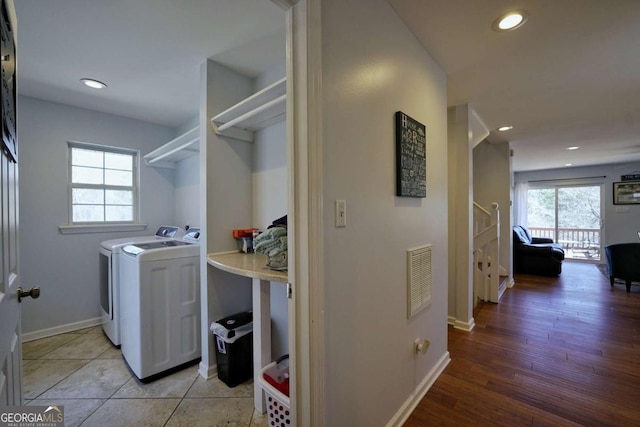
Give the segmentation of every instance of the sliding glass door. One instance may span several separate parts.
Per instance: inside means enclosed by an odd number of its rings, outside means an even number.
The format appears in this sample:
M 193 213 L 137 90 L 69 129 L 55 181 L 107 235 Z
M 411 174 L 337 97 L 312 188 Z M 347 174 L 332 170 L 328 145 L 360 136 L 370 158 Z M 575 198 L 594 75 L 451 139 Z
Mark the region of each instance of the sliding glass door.
M 527 219 L 528 227 L 532 235 L 538 237 L 549 237 L 564 247 L 566 258 L 594 261 L 600 261 L 602 252 L 602 203 L 603 185 L 558 185 L 550 187 L 541 186 L 529 188 L 527 196 Z

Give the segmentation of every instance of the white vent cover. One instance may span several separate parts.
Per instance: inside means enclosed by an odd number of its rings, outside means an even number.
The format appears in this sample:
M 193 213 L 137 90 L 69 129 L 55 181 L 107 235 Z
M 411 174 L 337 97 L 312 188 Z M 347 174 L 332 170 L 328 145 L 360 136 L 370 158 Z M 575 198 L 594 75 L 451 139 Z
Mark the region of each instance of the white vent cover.
M 431 301 L 432 289 L 432 259 L 431 254 L 432 245 L 427 245 L 421 247 L 407 250 L 407 269 L 408 273 L 407 282 L 407 317 L 410 318 L 429 305 Z

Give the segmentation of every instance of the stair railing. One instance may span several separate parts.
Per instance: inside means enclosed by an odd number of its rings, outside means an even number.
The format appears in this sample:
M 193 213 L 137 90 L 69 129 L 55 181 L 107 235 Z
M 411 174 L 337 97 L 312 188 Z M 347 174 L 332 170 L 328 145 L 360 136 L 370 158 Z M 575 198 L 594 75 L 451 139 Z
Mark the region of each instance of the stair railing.
M 497 303 L 501 294 L 505 289 L 500 289 L 501 283 L 499 273 L 499 234 L 500 224 L 499 205 L 492 202 L 491 211 L 485 209 L 474 201 L 473 230 L 474 235 L 473 244 L 474 295 L 478 299 Z

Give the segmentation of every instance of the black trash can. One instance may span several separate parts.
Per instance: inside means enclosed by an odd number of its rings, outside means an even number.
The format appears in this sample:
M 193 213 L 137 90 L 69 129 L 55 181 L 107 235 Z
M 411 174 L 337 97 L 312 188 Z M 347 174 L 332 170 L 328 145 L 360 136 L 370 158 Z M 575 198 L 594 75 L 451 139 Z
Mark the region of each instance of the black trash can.
M 248 311 L 235 314 L 219 320 L 211 324 L 211 330 L 214 334 L 216 349 L 216 358 L 218 378 L 230 387 L 234 387 L 252 378 L 253 376 L 253 353 L 252 312 Z

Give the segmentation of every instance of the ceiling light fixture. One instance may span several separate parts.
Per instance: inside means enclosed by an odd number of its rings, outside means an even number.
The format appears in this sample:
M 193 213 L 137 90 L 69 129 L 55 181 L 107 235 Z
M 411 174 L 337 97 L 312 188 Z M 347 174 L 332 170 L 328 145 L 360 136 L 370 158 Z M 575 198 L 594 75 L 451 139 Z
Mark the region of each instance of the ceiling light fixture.
M 87 86 L 91 88 L 98 89 L 103 89 L 107 87 L 108 86 L 104 83 L 94 79 L 87 78 L 83 78 L 79 80 Z
M 500 132 L 503 132 L 508 131 L 513 129 L 513 126 L 502 126 L 496 129 Z
M 566 150 L 570 150 L 570 151 L 579 149 L 581 147 L 577 146 L 570 146 L 572 147 L 567 147 Z
M 525 24 L 528 18 L 528 14 L 523 10 L 519 10 L 515 11 L 509 12 L 503 15 L 498 18 L 493 22 L 492 27 L 495 31 L 508 31 L 516 29 L 520 27 Z
M 563 165 L 567 167 L 569 166 L 572 166 L 574 164 L 570 163 L 567 163 Z

